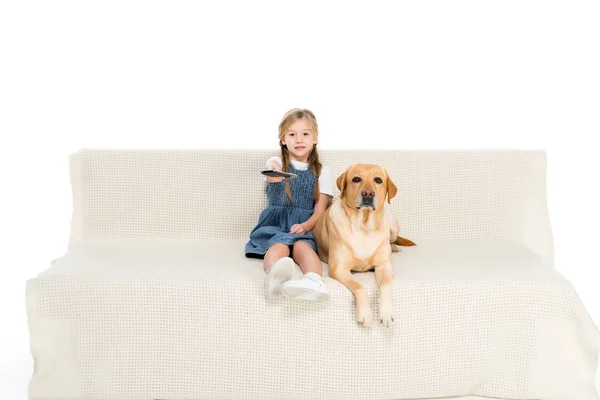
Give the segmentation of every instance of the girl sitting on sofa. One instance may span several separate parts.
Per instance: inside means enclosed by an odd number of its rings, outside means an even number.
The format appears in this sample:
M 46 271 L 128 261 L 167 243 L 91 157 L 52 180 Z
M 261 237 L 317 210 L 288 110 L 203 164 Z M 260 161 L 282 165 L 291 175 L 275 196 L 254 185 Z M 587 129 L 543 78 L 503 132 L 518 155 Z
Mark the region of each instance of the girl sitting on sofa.
M 280 157 L 275 156 L 267 160 L 266 169 L 295 173 L 296 177 L 292 179 L 280 177 L 266 177 L 268 188 L 268 207 L 261 212 L 257 224 L 250 233 L 250 238 L 245 247 L 245 257 L 262 258 L 266 274 L 265 293 L 268 298 L 282 293 L 286 297 L 298 300 L 324 301 L 330 298 L 329 291 L 321 276 L 322 272 L 321 262 L 316 252 L 316 243 L 311 232 L 316 222 L 326 209 L 333 188 L 330 167 L 321 165 L 317 149 L 318 135 L 318 126 L 315 116 L 310 110 L 296 108 L 286 112 L 279 125 L 279 145 L 281 150 Z M 294 261 L 298 263 L 304 275 L 299 279 L 291 280 L 295 268 Z

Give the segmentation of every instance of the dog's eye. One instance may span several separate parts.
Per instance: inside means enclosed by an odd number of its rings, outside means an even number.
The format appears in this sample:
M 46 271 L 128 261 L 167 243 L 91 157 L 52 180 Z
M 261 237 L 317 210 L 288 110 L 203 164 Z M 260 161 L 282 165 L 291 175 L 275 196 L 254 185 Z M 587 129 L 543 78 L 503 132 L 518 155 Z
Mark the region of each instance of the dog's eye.
M 361 178 L 359 177 L 355 177 L 351 180 L 356 183 L 357 183 L 361 181 Z
M 381 178 L 377 177 L 373 180 L 378 184 L 381 184 L 383 182 Z

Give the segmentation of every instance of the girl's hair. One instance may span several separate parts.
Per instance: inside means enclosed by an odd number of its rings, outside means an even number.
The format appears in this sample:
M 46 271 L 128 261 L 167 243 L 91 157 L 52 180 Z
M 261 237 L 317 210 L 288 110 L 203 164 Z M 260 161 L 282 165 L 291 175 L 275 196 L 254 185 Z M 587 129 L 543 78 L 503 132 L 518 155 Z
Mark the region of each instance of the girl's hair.
M 282 143 L 285 139 L 285 135 L 288 129 L 294 122 L 303 118 L 307 120 L 310 126 L 312 132 L 315 137 L 318 135 L 318 125 L 314 113 L 307 109 L 294 108 L 285 113 L 279 125 L 279 135 L 281 151 L 282 166 L 282 170 L 287 172 L 291 166 L 291 161 L 289 155 L 289 151 L 284 143 Z M 314 146 L 309 154 L 308 159 L 309 167 L 317 178 L 315 182 L 313 194 L 313 199 L 317 202 L 320 192 L 318 179 L 321 173 L 322 167 L 317 149 L 317 143 Z M 292 201 L 292 198 L 289 180 L 285 179 L 285 189 L 287 197 Z

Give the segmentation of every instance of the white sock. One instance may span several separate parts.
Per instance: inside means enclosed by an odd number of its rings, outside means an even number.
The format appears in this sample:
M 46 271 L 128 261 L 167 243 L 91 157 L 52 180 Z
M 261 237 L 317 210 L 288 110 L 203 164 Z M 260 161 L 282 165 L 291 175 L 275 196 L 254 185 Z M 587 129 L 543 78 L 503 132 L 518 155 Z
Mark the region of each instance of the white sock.
M 307 272 L 309 273 L 304 274 L 304 276 L 316 282 L 317 281 L 322 281 L 322 279 L 320 275 L 316 273 L 312 272 Z
M 269 269 L 269 270 L 266 271 L 266 274 L 268 274 L 272 271 L 274 266 L 285 258 L 286 258 L 288 257 L 283 257 L 279 259 L 274 262 Z

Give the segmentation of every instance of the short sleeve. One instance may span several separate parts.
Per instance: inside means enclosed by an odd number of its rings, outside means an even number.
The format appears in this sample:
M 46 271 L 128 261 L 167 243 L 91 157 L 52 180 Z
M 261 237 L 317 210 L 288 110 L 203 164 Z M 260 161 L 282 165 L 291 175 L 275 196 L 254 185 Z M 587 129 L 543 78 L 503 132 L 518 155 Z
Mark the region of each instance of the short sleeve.
M 329 166 L 322 166 L 321 174 L 319 178 L 319 185 L 320 193 L 325 194 L 333 198 L 333 182 L 331 170 Z

